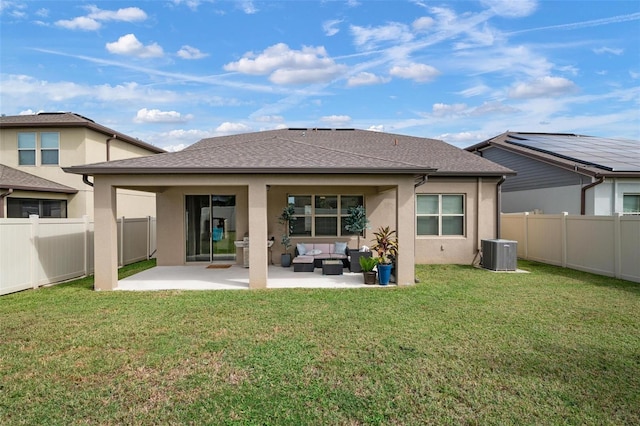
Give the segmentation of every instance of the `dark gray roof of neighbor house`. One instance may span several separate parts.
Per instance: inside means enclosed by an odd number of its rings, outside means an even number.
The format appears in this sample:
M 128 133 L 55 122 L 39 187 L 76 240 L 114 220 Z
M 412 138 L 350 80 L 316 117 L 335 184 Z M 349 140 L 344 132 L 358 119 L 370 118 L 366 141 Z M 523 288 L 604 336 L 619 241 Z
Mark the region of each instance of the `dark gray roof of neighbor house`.
M 79 192 L 76 189 L 30 174 L 2 164 L 0 164 L 0 189 L 8 189 L 47 192 L 66 193 L 70 194 Z
M 88 128 L 103 134 L 108 137 L 114 136 L 118 139 L 147 150 L 153 153 L 162 153 L 166 152 L 165 150 L 114 130 L 99 124 L 88 118 L 72 112 L 42 112 L 34 115 L 0 116 L 0 128 L 32 128 L 45 127 L 52 128 L 83 127 Z
M 507 132 L 465 149 L 471 152 L 479 152 L 490 147 L 495 147 L 517 153 L 532 158 L 551 163 L 561 167 L 594 176 L 640 176 L 640 141 L 618 138 L 608 138 L 569 134 Z
M 501 176 L 507 174 L 515 174 L 512 170 L 438 140 L 394 134 L 352 129 L 281 129 L 204 139 L 178 152 L 65 168 L 67 172 L 83 174 L 146 173 L 370 173 L 385 173 L 428 174 L 449 176 Z

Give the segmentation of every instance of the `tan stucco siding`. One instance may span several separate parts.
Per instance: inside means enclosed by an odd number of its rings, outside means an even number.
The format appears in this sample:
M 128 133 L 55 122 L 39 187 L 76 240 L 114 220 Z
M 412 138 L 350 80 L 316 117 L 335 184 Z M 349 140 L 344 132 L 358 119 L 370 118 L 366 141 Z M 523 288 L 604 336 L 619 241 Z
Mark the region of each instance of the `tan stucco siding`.
M 42 128 L 0 129 L 0 163 L 43 178 L 77 189 L 78 193 L 68 197 L 67 213 L 69 217 L 79 217 L 86 215 L 93 218 L 93 188 L 85 184 L 82 180 L 82 176 L 76 174 L 64 173 L 62 167 L 94 163 L 106 161 L 106 141 L 108 136 L 90 129 L 81 127 L 73 128 Z M 35 166 L 18 166 L 17 134 L 22 132 L 32 132 L 36 133 L 51 132 L 59 133 L 60 137 L 59 156 L 59 165 L 39 165 L 40 154 L 38 149 L 36 156 L 37 160 Z M 119 199 L 117 216 L 135 217 L 156 216 L 154 193 L 145 192 L 118 190 L 117 195 Z M 112 140 L 110 144 L 110 160 L 138 157 L 153 154 L 143 148 L 118 140 Z M 43 198 L 54 198 L 49 195 Z
M 430 178 L 425 184 L 416 188 L 416 194 L 463 194 L 465 198 L 465 236 L 416 236 L 416 264 L 470 264 L 476 255 L 482 239 L 496 238 L 496 178 Z

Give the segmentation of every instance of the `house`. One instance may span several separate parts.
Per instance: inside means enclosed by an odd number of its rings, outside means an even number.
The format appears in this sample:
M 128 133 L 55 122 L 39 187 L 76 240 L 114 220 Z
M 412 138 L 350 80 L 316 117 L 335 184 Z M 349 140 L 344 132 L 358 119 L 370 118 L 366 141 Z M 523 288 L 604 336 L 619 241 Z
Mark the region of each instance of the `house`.
M 344 230 L 343 221 L 349 206 L 364 205 L 373 230 L 387 225 L 397 231 L 399 246 L 396 277 L 398 285 L 413 284 L 415 263 L 472 263 L 484 238 L 496 238 L 499 225 L 499 188 L 505 176 L 514 173 L 507 168 L 438 140 L 353 129 L 319 129 L 291 128 L 204 139 L 179 152 L 64 168 L 69 173 L 93 176 L 95 187 L 95 239 L 101 242 L 95 249 L 95 289 L 114 289 L 117 285 L 116 210 L 116 189 L 147 191 L 157 195 L 157 265 L 179 265 L 220 260 L 243 263 L 243 251 L 233 243 L 249 237 L 249 288 L 266 288 L 269 262 L 279 263 L 280 235 L 285 231 L 277 218 L 288 204 L 294 205 L 296 219 L 290 236 L 293 242 L 347 242 L 350 248 L 356 249 L 357 237 Z M 361 241 L 371 245 L 372 231 L 366 231 Z M 271 238 L 276 241 L 270 251 L 267 243 Z M 223 230 L 213 233 L 213 226 Z
M 92 120 L 74 113 L 58 112 L 30 115 L 0 116 L 0 217 L 27 217 L 31 214 L 37 214 L 42 217 L 72 217 L 93 216 L 93 189 L 88 182 L 83 182 L 83 177 L 65 173 L 61 168 L 82 164 L 144 156 L 165 152 L 164 150 L 96 123 Z M 155 194 L 146 192 L 118 190 L 119 203 L 118 216 L 136 217 L 155 216 Z
M 532 211 L 549 214 L 565 213 L 587 215 L 640 214 L 640 141 L 568 134 L 507 132 L 465 149 L 516 171 L 518 176 L 510 177 L 502 186 L 502 212 L 507 213 Z

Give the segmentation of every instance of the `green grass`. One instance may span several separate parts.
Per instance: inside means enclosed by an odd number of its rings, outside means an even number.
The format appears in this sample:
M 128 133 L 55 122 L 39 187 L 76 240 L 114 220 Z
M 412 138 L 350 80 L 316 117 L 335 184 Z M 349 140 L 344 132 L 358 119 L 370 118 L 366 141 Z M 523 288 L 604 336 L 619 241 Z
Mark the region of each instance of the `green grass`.
M 531 274 L 499 274 L 464 266 L 417 266 L 420 284 L 409 288 L 365 288 L 353 290 L 309 290 L 114 292 L 93 292 L 90 279 L 0 297 L 0 424 L 72 425 L 77 424 L 403 424 L 640 424 L 640 284 L 527 262 L 518 263 Z M 151 265 L 144 262 L 120 271 L 128 275 Z

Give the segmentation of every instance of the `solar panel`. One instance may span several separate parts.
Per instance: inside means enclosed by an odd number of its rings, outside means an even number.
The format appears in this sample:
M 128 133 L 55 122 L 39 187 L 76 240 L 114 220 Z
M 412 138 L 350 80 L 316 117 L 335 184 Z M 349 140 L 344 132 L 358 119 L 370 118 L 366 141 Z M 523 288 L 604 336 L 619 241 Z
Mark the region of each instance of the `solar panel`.
M 640 142 L 626 139 L 604 138 L 563 134 L 520 134 L 510 134 L 506 142 L 515 145 L 521 146 L 568 160 L 584 165 L 588 165 L 610 171 L 640 171 Z

